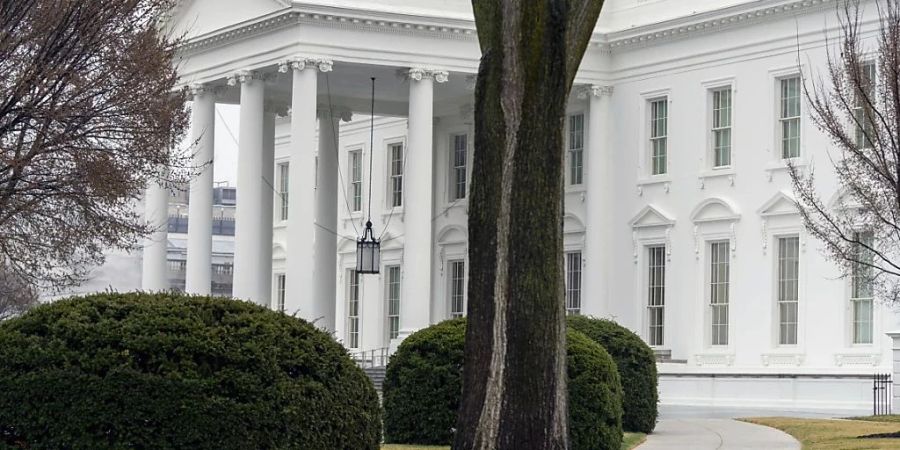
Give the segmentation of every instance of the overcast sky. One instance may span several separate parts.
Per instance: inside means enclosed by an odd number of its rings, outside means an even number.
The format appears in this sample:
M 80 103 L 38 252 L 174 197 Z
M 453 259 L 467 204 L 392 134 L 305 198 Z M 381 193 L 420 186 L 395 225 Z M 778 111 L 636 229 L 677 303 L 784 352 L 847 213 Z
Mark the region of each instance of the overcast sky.
M 214 178 L 215 182 L 226 182 L 232 186 L 236 186 L 237 148 L 237 142 L 239 130 L 239 105 L 216 104 L 215 143 Z M 191 132 L 186 137 L 185 145 L 190 145 L 191 139 Z

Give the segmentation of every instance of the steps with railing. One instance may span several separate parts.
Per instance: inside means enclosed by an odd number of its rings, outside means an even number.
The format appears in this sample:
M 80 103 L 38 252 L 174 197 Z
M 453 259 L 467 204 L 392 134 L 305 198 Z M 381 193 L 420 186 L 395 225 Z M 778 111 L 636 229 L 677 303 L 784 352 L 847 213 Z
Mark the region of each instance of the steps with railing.
M 372 381 L 377 392 L 381 394 L 385 375 L 386 367 L 390 357 L 389 348 L 384 347 L 382 348 L 369 350 L 351 353 L 350 356 Z

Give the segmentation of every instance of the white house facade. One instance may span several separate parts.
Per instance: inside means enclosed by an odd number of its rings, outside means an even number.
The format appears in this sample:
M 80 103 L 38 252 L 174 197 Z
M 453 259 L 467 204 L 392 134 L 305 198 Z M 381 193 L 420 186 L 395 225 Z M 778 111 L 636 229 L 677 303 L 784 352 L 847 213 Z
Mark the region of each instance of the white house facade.
M 884 334 L 900 327 L 894 308 L 857 294 L 804 230 L 792 194 L 786 161 L 816 172 L 816 181 L 826 198 L 839 190 L 828 160 L 829 141 L 812 125 L 802 93 L 803 78 L 821 74 L 837 33 L 836 0 L 607 0 L 569 99 L 565 129 L 567 157 L 564 230 L 568 310 L 572 313 L 612 318 L 640 334 L 659 354 L 661 400 L 673 404 L 862 410 L 872 407 L 872 374 L 892 371 L 891 340 Z M 240 104 L 239 142 L 233 295 L 295 313 L 329 330 L 353 352 L 394 347 L 414 330 L 466 313 L 467 213 L 472 161 L 474 80 L 480 55 L 469 0 L 323 0 L 316 2 L 280 0 L 184 0 L 172 15 L 172 29 L 187 36 L 179 68 L 183 85 L 193 88 L 193 136 L 199 139 L 198 162 L 214 158 L 215 103 Z M 186 249 L 186 290 L 196 293 L 210 293 L 212 176 L 209 169 L 191 184 L 190 223 Z M 369 214 L 382 248 L 380 275 L 356 275 L 356 241 Z M 165 288 L 165 251 L 154 247 L 155 239 L 143 251 L 143 288 Z M 157 187 L 147 194 L 147 219 L 163 224 L 167 196 Z M 370 145 L 370 78 L 376 77 L 374 145 Z M 875 37 L 874 7 L 865 10 L 866 37 Z

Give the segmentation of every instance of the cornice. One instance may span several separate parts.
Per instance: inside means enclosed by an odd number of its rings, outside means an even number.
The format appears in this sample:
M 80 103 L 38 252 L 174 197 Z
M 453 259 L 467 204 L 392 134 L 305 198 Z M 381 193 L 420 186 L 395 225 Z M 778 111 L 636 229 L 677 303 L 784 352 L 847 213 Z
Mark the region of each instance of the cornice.
M 295 2 L 288 8 L 192 38 L 180 47 L 182 54 L 190 54 L 225 45 L 229 43 L 282 28 L 300 24 L 333 28 L 457 40 L 476 41 L 477 37 L 474 21 L 470 19 L 424 16 Z M 838 0 L 761 0 L 755 2 L 742 4 L 611 33 L 595 33 L 590 45 L 601 50 L 615 52 L 638 47 L 648 46 L 716 31 L 744 26 L 785 16 L 815 11 L 834 4 Z

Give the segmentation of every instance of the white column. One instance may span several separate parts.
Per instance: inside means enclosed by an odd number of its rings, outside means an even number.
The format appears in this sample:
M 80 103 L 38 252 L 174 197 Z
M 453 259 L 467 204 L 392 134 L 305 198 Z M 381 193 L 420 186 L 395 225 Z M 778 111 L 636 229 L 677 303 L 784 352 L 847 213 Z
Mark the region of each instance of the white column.
M 193 164 L 201 170 L 190 183 L 188 234 L 185 291 L 192 294 L 209 295 L 211 291 L 213 193 L 214 174 L 213 169 L 215 122 L 215 93 L 200 85 L 192 86 L 193 99 L 192 112 L 192 138 L 195 143 Z
M 612 171 L 612 149 L 610 144 L 612 115 L 611 98 L 613 90 L 611 86 L 591 86 L 585 91 L 589 100 L 589 108 L 587 134 L 587 196 L 586 209 L 587 221 L 585 257 L 585 293 L 582 308 L 582 314 L 601 317 L 608 314 L 610 297 L 610 280 L 612 264 Z
M 891 404 L 892 414 L 900 414 L 900 330 L 886 333 L 892 340 L 891 354 L 892 380 L 892 400 Z
M 405 156 L 405 163 L 403 199 L 405 233 L 403 255 L 400 315 L 400 340 L 413 332 L 429 325 L 432 269 L 433 165 L 433 89 L 435 80 L 440 83 L 447 81 L 447 73 L 414 68 L 409 71 L 409 84 L 408 143 Z
M 264 208 L 261 201 L 264 190 L 263 170 L 264 156 L 263 152 L 264 106 L 264 82 L 245 70 L 229 78 L 229 85 L 241 84 L 240 102 L 236 216 L 233 288 L 233 297 L 266 305 L 269 292 L 261 292 L 265 253 L 262 247 L 264 234 L 263 227 L 263 218 Z
M 257 280 L 259 284 L 258 289 L 260 296 L 257 303 L 271 306 L 273 277 L 272 268 L 273 230 L 274 213 L 273 208 L 276 192 L 274 174 L 275 122 L 276 115 L 270 112 L 265 112 L 263 120 L 262 171 L 263 186 L 260 201 L 261 207 L 259 244 L 261 253 L 260 260 L 260 269 L 261 275 Z
M 337 227 L 338 183 L 338 161 L 340 116 L 335 115 L 332 111 L 321 111 L 319 115 L 318 164 L 318 182 L 315 198 L 315 219 L 314 242 L 315 250 L 314 259 L 313 302 L 309 305 L 311 317 L 321 329 L 335 330 L 335 314 L 336 292 L 335 288 L 337 242 L 335 232 Z
M 145 197 L 145 220 L 152 230 L 149 236 L 144 240 L 142 267 L 142 291 L 163 291 L 169 289 L 167 270 L 167 240 L 168 218 L 168 190 L 156 183 L 151 181 L 146 190 Z
M 299 306 L 299 317 L 313 322 L 324 308 L 316 304 L 324 302 L 334 303 L 334 298 L 319 298 L 315 295 L 314 282 L 315 261 L 314 254 L 316 180 L 317 75 L 319 71 L 328 72 L 332 66 L 330 60 L 305 58 L 300 57 L 280 63 L 279 71 L 283 73 L 292 72 L 291 122 L 289 196 L 286 248 L 287 253 L 286 268 L 286 297 Z

